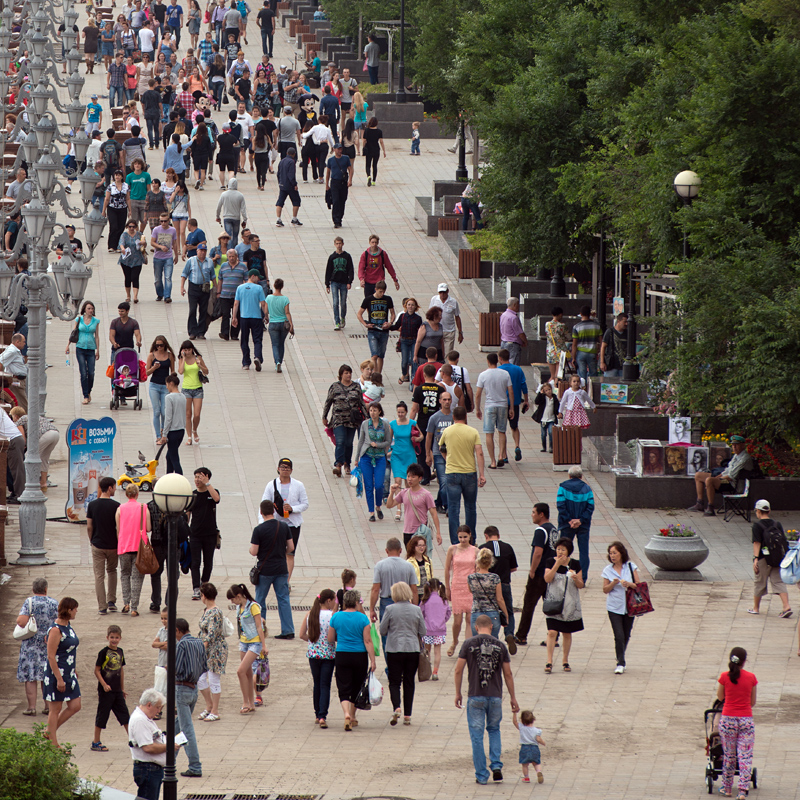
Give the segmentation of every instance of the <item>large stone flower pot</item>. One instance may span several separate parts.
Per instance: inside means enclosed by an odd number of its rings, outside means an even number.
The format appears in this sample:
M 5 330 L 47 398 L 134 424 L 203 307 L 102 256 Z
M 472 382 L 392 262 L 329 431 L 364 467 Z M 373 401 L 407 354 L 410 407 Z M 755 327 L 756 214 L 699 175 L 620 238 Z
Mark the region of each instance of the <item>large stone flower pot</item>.
M 704 579 L 697 567 L 705 561 L 708 556 L 709 550 L 703 539 L 698 535 L 687 537 L 671 537 L 659 535 L 654 535 L 644 549 L 645 554 L 649 561 L 658 567 L 653 576 L 657 580 L 699 581 Z

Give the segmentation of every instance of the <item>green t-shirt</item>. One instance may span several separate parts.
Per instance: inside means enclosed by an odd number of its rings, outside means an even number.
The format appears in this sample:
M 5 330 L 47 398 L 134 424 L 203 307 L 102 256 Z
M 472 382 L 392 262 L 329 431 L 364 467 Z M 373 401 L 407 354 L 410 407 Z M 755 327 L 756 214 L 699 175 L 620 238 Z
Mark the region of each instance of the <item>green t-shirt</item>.
M 143 171 L 138 175 L 134 172 L 129 173 L 125 180 L 129 187 L 130 195 L 130 200 L 138 200 L 145 201 L 147 194 L 147 186 L 152 183 L 151 175 L 147 172 Z
M 289 298 L 284 296 L 267 295 L 267 303 L 270 323 L 281 323 L 287 321 L 285 310 L 289 303 Z

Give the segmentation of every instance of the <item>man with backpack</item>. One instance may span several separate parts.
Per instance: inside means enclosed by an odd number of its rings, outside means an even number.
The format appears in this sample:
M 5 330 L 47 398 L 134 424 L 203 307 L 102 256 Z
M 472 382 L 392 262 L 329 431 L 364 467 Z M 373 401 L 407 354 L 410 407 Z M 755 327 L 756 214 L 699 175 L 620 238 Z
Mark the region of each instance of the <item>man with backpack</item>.
M 752 526 L 754 589 L 754 597 L 753 608 L 748 609 L 748 613 L 756 615 L 760 613 L 761 598 L 767 594 L 767 582 L 769 578 L 774 594 L 778 594 L 784 607 L 778 617 L 788 619 L 793 615 L 789 605 L 788 590 L 780 577 L 780 564 L 788 550 L 788 543 L 781 523 L 770 518 L 771 505 L 767 500 L 761 499 L 755 503 L 756 515 L 758 519 Z
M 122 145 L 115 139 L 115 131 L 112 127 L 106 131 L 108 139 L 100 146 L 101 157 L 106 166 L 106 175 L 110 177 L 118 167 L 124 171 L 125 165 L 125 156 Z

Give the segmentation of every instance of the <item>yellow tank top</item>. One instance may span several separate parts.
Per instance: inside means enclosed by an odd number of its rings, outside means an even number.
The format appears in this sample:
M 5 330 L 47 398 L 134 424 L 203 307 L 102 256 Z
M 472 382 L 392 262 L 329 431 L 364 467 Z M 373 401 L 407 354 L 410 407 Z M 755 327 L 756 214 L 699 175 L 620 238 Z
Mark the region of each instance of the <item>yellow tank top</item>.
M 199 365 L 196 361 L 194 364 L 184 363 L 184 372 L 182 388 L 185 389 L 198 389 L 202 388 L 199 376 L 200 370 Z

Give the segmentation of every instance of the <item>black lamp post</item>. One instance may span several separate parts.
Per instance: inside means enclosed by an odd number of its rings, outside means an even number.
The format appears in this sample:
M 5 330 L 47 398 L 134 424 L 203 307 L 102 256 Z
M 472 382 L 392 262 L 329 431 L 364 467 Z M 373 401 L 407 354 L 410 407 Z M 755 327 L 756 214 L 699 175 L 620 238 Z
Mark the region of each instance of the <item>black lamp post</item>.
M 550 282 L 550 297 L 566 297 L 566 291 L 565 282 L 563 274 L 563 267 L 559 265 L 555 267 L 553 276 Z
M 639 366 L 636 360 L 636 339 L 637 335 L 635 311 L 635 291 L 634 268 L 634 264 L 628 264 L 629 272 L 629 303 L 627 319 L 627 346 L 626 357 L 623 363 L 623 367 L 622 376 L 624 380 L 629 380 L 634 381 L 639 379 Z
M 691 206 L 692 201 L 698 194 L 701 180 L 697 174 L 690 170 L 684 170 L 677 175 L 673 182 L 673 186 L 676 193 L 681 199 L 686 207 Z M 688 241 L 688 235 L 684 224 L 683 243 L 683 258 L 687 261 L 690 257 L 690 249 Z
M 458 153 L 459 161 L 456 173 L 456 181 L 468 182 L 469 177 L 466 165 L 465 128 L 463 117 L 461 117 L 459 121 L 459 144 Z
M 175 626 L 177 614 L 178 560 L 177 535 L 177 518 L 190 507 L 193 497 L 192 487 L 184 476 L 174 473 L 169 473 L 158 480 L 153 490 L 153 496 L 159 508 L 167 519 L 168 533 L 166 566 L 167 570 L 168 647 L 167 652 L 166 763 L 163 784 L 163 800 L 178 800 L 177 787 L 175 740 L 175 717 L 176 651 Z
M 400 27 L 400 48 L 398 68 L 398 82 L 399 84 L 395 99 L 397 103 L 407 103 L 407 96 L 405 88 L 404 61 L 404 38 L 405 16 L 405 0 L 401 0 Z

